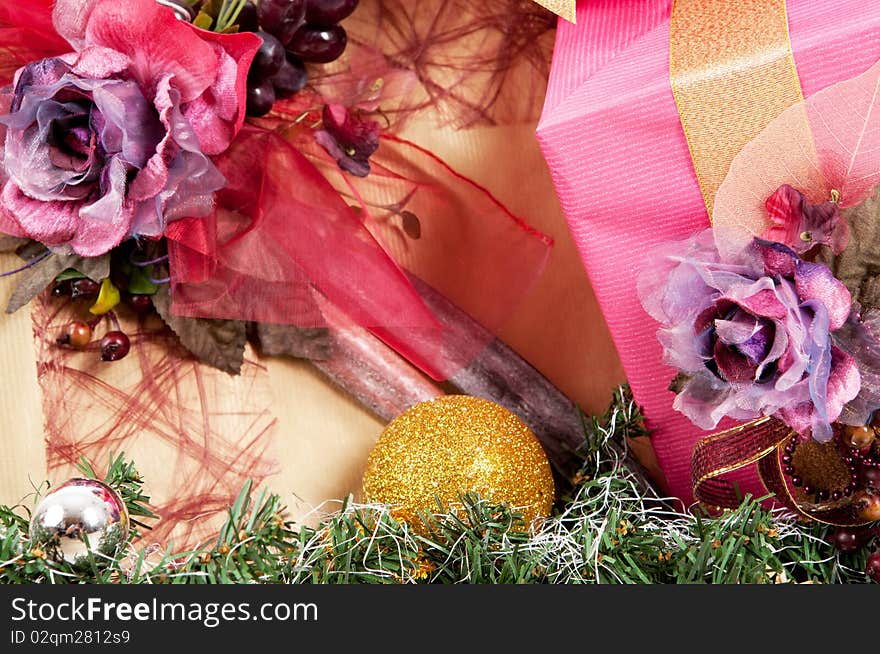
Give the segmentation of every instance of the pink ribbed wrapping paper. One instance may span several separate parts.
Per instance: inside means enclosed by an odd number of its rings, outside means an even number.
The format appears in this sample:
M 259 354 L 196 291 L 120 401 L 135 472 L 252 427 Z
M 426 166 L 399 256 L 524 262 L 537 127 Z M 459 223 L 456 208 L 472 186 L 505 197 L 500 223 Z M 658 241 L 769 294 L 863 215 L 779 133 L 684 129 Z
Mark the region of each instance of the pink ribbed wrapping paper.
M 578 3 L 576 26 L 560 21 L 545 107 L 537 132 L 573 235 L 586 266 L 637 401 L 643 407 L 658 458 L 671 493 L 691 503 L 690 463 L 692 447 L 705 433 L 671 408 L 673 394 L 666 389 L 675 371 L 664 365 L 656 333 L 658 326 L 642 309 L 636 291 L 636 276 L 647 252 L 662 241 L 687 237 L 709 224 L 671 88 L 669 76 L 669 18 L 672 0 L 591 0 Z M 861 73 L 880 58 L 880 3 L 875 0 L 788 0 L 791 41 L 801 85 L 806 97 L 829 85 Z M 736 475 L 744 491 L 764 494 L 753 469 Z

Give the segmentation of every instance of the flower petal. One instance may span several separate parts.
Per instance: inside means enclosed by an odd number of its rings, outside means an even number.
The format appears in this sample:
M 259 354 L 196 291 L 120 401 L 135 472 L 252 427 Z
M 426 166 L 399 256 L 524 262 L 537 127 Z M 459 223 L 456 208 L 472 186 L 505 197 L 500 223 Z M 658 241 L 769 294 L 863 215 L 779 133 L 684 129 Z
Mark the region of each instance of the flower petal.
M 776 295 L 776 290 L 765 288 L 752 295 L 748 295 L 744 297 L 732 297 L 726 294 L 725 298 L 732 300 L 744 309 L 758 316 L 775 319 L 784 318 L 788 313 L 788 309 L 779 299 Z
M 812 429 L 813 421 L 814 405 L 810 402 L 802 402 L 793 406 L 780 409 L 776 415 L 780 419 L 800 435 L 809 435 Z
M 857 360 L 838 347 L 832 345 L 832 361 L 827 390 L 827 410 L 829 422 L 833 422 L 838 419 L 844 406 L 857 397 L 861 388 L 861 376 Z
M 53 13 L 56 29 L 80 51 L 87 46 L 101 46 L 128 56 L 132 63 L 128 71 L 145 91 L 151 91 L 156 80 L 166 73 L 173 74 L 184 101 L 189 102 L 201 95 L 216 79 L 218 64 L 212 48 L 197 35 L 195 26 L 176 19 L 171 9 L 161 6 L 153 0 L 94 0 L 87 2 L 80 0 L 59 0 Z
M 714 349 L 714 361 L 717 366 L 720 375 L 727 381 L 732 383 L 737 382 L 751 382 L 755 381 L 755 374 L 758 366 L 750 362 L 749 359 L 720 341 L 716 341 Z
M 637 279 L 638 294 L 647 313 L 657 321 L 667 325 L 672 325 L 696 316 L 712 305 L 713 298 L 718 292 L 709 287 L 695 269 L 694 262 L 718 260 L 711 232 L 708 228 L 692 239 L 662 244 L 650 253 Z M 329 134 L 327 147 L 337 146 Z
M 765 205 L 772 225 L 762 236 L 767 239 L 780 242 L 791 247 L 799 254 L 803 254 L 818 244 L 830 245 L 836 255 L 845 248 L 847 231 L 838 229 L 839 225 L 846 222 L 841 219 L 838 204 L 829 201 L 814 205 L 808 203 L 804 195 L 789 185 L 783 185 L 766 201 Z
M 765 274 L 772 276 L 792 277 L 794 275 L 797 263 L 799 259 L 797 255 L 793 250 L 779 242 L 755 238 L 751 247 L 757 252 L 761 259 L 764 267 Z
M 246 115 L 247 76 L 253 58 L 262 43 L 260 38 L 250 33 L 220 35 L 212 32 L 198 31 L 199 37 L 212 48 L 218 63 L 217 74 L 212 84 L 204 93 L 184 107 L 184 114 L 196 133 L 202 152 L 208 155 L 216 155 L 225 151 L 244 123 Z
M 139 203 L 132 227 L 134 234 L 149 236 L 160 236 L 169 222 L 186 217 L 206 216 L 213 206 L 213 193 L 225 185 L 225 180 L 209 158 L 201 152 L 193 129 L 180 112 L 178 92 L 170 84 L 170 77 L 160 83 L 156 98 L 156 103 L 166 134 L 145 168 L 139 172 L 130 186 L 129 198 Z
M 714 323 L 717 335 L 720 340 L 729 345 L 739 345 L 747 342 L 760 330 L 762 325 L 756 317 L 743 311 L 740 311 L 735 313 L 731 319 L 716 319 Z
M 13 180 L 9 180 L 4 186 L 0 202 L 6 215 L 17 223 L 21 231 L 27 236 L 48 246 L 59 246 L 68 242 L 75 235 L 78 219 L 78 213 L 81 203 L 73 201 L 48 201 L 36 200 L 24 195 Z
M 842 282 L 835 277 L 829 268 L 821 264 L 800 261 L 797 266 L 795 274 L 795 282 L 798 294 L 802 301 L 817 300 L 823 303 L 828 312 L 831 331 L 838 329 L 846 322 L 852 307 L 852 300 L 850 292 Z
M 101 198 L 89 205 L 84 206 L 80 209 L 75 233 L 69 244 L 78 255 L 85 257 L 99 256 L 108 252 L 128 236 L 133 216 L 133 211 L 130 203 L 126 201 L 125 192 L 127 178 L 126 167 L 119 156 L 113 158 L 104 171 L 105 180 L 102 181 L 103 193 Z

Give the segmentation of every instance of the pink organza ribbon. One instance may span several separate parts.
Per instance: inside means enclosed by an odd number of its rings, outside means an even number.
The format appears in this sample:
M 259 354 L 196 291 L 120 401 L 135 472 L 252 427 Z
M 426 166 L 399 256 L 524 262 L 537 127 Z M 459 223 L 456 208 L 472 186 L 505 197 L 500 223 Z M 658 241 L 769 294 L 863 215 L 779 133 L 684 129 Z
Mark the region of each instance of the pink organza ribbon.
M 666 389 L 675 371 L 662 363 L 662 351 L 655 334 L 658 325 L 642 310 L 636 290 L 636 277 L 646 253 L 664 241 L 684 238 L 708 226 L 708 218 L 671 88 L 669 72 L 669 18 L 672 0 L 605 0 L 578 3 L 577 26 L 560 22 L 547 96 L 537 133 L 575 240 L 588 271 L 638 403 L 643 407 L 659 462 L 671 493 L 689 503 L 693 500 L 690 469 L 692 448 L 706 434 L 672 409 L 673 394 Z M 788 13 L 792 47 L 805 98 L 829 85 L 865 71 L 880 58 L 880 5 L 870 0 L 788 0 Z M 736 473 L 743 492 L 765 495 L 754 471 Z

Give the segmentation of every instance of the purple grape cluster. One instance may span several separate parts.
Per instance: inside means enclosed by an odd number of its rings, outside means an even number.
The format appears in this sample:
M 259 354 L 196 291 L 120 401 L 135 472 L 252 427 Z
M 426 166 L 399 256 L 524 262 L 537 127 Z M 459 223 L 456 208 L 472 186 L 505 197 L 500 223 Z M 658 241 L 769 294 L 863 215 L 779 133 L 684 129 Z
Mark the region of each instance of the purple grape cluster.
M 239 30 L 257 33 L 263 41 L 251 67 L 248 80 L 247 111 L 250 116 L 262 116 L 269 112 L 276 99 L 282 99 L 292 96 L 304 87 L 308 79 L 305 63 L 329 63 L 339 58 L 347 46 L 347 33 L 338 23 L 350 15 L 358 5 L 359 0 L 260 0 L 259 4 L 248 1 L 238 18 Z

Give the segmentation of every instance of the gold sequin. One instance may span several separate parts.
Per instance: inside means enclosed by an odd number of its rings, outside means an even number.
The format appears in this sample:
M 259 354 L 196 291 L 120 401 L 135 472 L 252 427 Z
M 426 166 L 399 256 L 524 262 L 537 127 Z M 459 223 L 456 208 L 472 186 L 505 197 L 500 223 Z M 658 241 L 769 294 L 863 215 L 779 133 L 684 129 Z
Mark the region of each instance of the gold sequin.
M 473 492 L 495 503 L 505 503 L 523 513 L 527 525 L 537 518 L 549 515 L 554 497 L 554 485 L 550 465 L 538 439 L 517 416 L 499 405 L 476 397 L 449 395 L 416 405 L 391 422 L 384 430 L 369 457 L 363 481 L 365 496 L 370 501 L 391 505 L 396 508 L 396 514 L 413 523 L 419 511 L 433 513 L 438 510 L 437 500 L 453 510 L 460 506 L 459 494 Z

